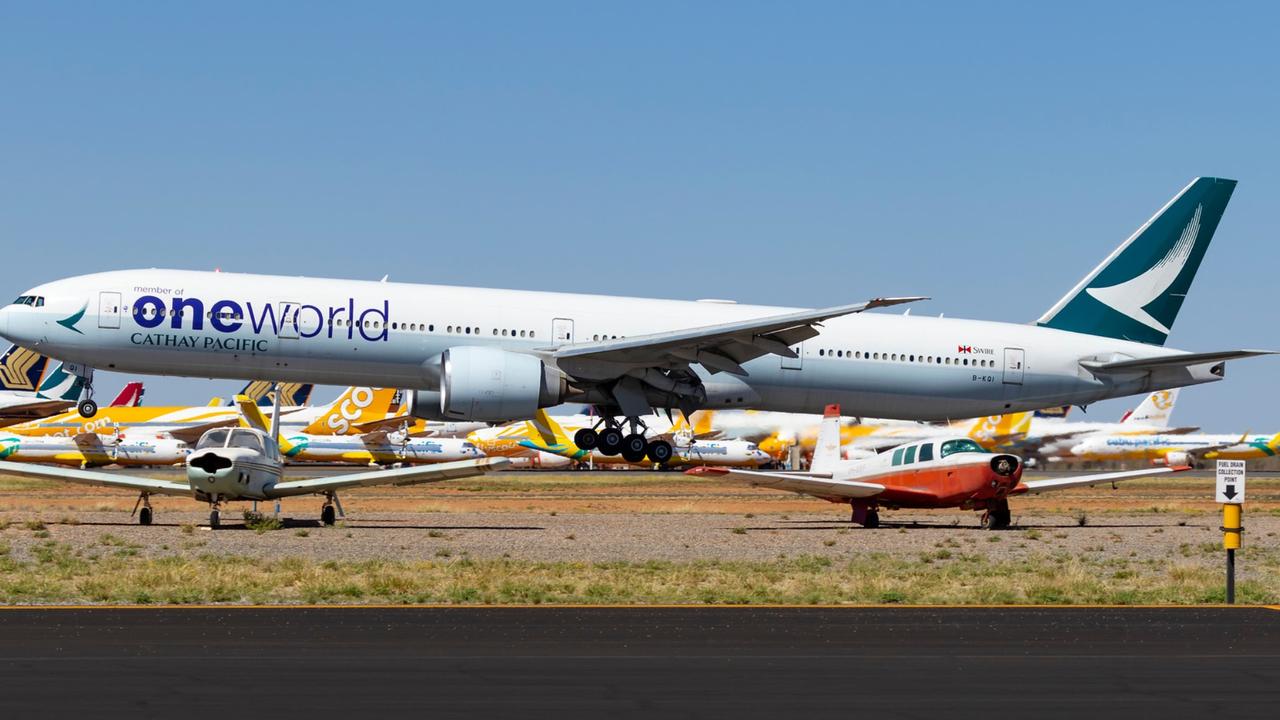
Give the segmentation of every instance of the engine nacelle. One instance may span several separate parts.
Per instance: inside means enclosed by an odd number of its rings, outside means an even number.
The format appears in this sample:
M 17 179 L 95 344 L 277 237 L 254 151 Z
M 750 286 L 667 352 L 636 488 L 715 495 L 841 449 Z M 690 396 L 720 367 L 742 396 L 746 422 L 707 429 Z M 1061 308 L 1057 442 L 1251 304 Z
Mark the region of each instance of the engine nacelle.
M 440 391 L 415 391 L 411 397 L 410 414 L 423 419 L 498 422 L 532 417 L 539 408 L 561 404 L 567 391 L 567 380 L 561 372 L 547 366 L 535 356 L 484 347 L 464 346 L 450 348 L 440 355 Z
M 1180 451 L 1174 451 L 1166 454 L 1162 460 L 1155 460 L 1153 464 L 1172 467 L 1185 466 L 1194 466 L 1194 458 L 1188 453 Z

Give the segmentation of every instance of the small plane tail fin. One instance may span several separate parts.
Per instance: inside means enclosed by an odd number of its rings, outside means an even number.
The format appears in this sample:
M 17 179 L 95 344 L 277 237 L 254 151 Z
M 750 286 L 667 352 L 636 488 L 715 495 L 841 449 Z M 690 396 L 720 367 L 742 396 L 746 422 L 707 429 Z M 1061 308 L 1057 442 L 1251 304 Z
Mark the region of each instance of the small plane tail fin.
M 1236 185 L 1236 180 L 1200 176 L 1190 183 L 1086 276 L 1037 321 L 1037 325 L 1068 331 L 1160 345 L 1164 344 Z
M 840 427 L 840 406 L 836 404 L 826 405 L 823 419 L 821 424 L 810 469 L 813 473 L 831 472 L 841 460 L 840 449 L 841 438 Z

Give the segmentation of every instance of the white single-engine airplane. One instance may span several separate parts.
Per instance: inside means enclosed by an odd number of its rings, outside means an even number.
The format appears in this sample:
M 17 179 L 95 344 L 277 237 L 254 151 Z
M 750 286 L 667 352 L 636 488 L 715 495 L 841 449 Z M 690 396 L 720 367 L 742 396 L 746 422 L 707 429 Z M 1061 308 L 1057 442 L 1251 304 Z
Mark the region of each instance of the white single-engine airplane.
M 186 460 L 186 483 L 106 472 L 30 465 L 0 460 L 0 473 L 132 490 L 139 493 L 139 524 L 150 525 L 154 516 L 149 499 L 152 494 L 187 496 L 210 504 L 210 527 L 219 527 L 222 503 L 233 501 L 257 501 L 312 494 L 324 495 L 320 519 L 323 524 L 332 525 L 341 509 L 336 493 L 347 488 L 386 485 L 412 485 L 474 476 L 502 469 L 509 464 L 505 458 L 484 458 L 426 466 L 373 471 L 291 481 L 283 479 L 283 463 L 274 434 L 254 428 L 217 428 L 206 432 Z M 252 406 L 254 401 L 242 396 L 236 401 Z M 275 422 L 278 435 L 278 409 Z
M 1108 398 L 1221 380 L 1226 360 L 1264 354 L 1248 350 L 1193 353 L 1162 348 L 1236 184 L 1233 180 L 1200 177 L 1189 184 L 1036 322 L 1021 324 L 864 312 L 925 298 L 900 296 L 813 310 L 706 301 L 698 302 L 159 269 L 104 272 L 34 286 L 0 311 L 0 336 L 62 360 L 87 380 L 78 410 L 93 416 L 92 368 L 140 373 L 409 388 L 411 415 L 427 420 L 500 422 L 531 418 L 537 409 L 571 401 L 601 407 L 599 426 L 578 431 L 574 443 L 612 455 L 640 451 L 656 459 L 672 450 L 645 438 L 641 418 L 653 409 L 754 408 L 791 412 L 818 412 L 826 403 L 838 403 L 857 416 L 923 420 L 978 417 L 1064 405 L 1084 405 Z

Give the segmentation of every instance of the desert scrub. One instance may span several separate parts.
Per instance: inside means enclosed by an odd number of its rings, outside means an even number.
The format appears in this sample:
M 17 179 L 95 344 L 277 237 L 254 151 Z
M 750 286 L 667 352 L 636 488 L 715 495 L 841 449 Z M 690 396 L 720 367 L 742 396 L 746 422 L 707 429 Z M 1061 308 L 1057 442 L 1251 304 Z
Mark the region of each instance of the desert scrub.
M 84 557 L 65 544 L 48 541 L 32 547 L 28 558 L 0 552 L 0 603 L 436 603 L 819 604 L 862 603 L 929 604 L 1205 603 L 1222 601 L 1223 590 L 1219 565 L 1190 557 L 1158 562 L 1094 561 L 1070 555 L 1031 554 L 1018 560 L 989 560 L 980 556 L 934 551 L 927 562 L 872 552 L 849 559 L 803 556 L 764 561 L 537 562 L 502 559 L 474 560 L 450 554 L 423 561 L 281 559 L 188 553 L 163 557 L 121 556 Z M 1245 603 L 1280 603 L 1280 565 L 1275 554 L 1255 553 L 1236 591 Z
M 260 534 L 271 531 L 278 530 L 283 528 L 283 523 L 278 517 L 272 516 L 267 516 L 251 510 L 248 510 L 243 513 L 244 522 L 246 527 Z

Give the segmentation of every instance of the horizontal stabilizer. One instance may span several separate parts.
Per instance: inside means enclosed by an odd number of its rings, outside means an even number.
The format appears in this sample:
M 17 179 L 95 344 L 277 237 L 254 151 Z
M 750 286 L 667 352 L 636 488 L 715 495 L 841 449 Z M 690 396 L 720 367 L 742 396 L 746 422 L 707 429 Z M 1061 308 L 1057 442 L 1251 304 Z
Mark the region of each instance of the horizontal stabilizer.
M 1188 353 L 1169 355 L 1150 358 L 1104 362 L 1086 360 L 1081 362 L 1082 366 L 1095 373 L 1141 372 L 1163 368 L 1188 367 L 1231 360 L 1274 354 L 1277 351 L 1261 350 L 1234 350 L 1200 353 Z

